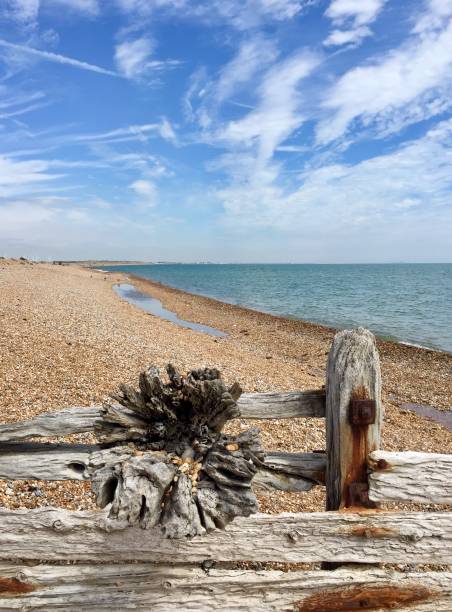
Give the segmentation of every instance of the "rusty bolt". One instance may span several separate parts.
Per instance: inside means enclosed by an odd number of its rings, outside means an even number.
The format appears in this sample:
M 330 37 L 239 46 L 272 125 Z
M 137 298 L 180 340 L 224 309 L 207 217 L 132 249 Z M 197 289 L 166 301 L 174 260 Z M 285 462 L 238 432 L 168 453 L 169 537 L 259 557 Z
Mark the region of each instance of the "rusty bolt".
M 359 426 L 374 424 L 376 417 L 376 401 L 368 399 L 353 399 L 350 401 L 349 414 L 349 420 L 352 425 L 361 425 Z
M 367 483 L 356 482 L 349 485 L 349 497 L 351 506 L 360 506 L 369 507 L 370 502 L 369 497 L 369 491 Z

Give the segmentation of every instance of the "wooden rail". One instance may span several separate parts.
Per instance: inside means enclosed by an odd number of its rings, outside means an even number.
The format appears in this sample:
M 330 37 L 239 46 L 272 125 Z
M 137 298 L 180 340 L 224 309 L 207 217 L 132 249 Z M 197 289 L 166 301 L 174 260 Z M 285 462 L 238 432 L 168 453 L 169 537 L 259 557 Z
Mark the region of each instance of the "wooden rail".
M 369 466 L 371 470 L 369 477 L 369 498 L 375 502 L 408 502 L 442 504 L 452 504 L 452 455 L 415 452 L 388 452 L 379 450 L 370 454 L 369 461 Z
M 452 455 L 406 452 L 398 452 L 374 451 L 369 456 L 369 497 L 372 502 L 407 502 L 435 504 L 452 504 Z M 86 480 L 90 478 L 90 464 L 108 461 L 108 456 L 114 452 L 110 449 L 104 449 L 96 445 L 25 443 L 0 443 L 0 478 L 11 480 L 39 479 L 44 480 Z M 260 490 L 308 491 L 316 484 L 324 484 L 326 462 L 325 453 L 288 453 L 268 450 L 263 467 L 254 478 L 253 485 Z
M 315 417 L 320 418 L 325 416 L 325 391 L 323 389 L 297 392 L 243 394 L 239 399 L 238 403 L 242 418 L 251 419 L 282 419 L 298 417 Z M 96 420 L 101 417 L 101 406 L 91 407 L 71 407 L 60 411 L 45 413 L 30 420 L 0 425 L 0 442 L 18 441 L 36 437 L 46 437 L 61 436 L 92 431 Z
M 206 535 L 192 538 L 168 539 L 158 530 L 145 530 L 135 527 L 120 529 L 106 517 L 104 512 L 67 511 L 59 509 L 40 508 L 32 510 L 0 510 L 0 539 L 4 556 L 11 560 L 115 562 L 137 561 L 160 563 L 201 563 L 207 559 L 219 562 L 254 561 L 276 561 L 288 563 L 327 561 L 361 563 L 403 563 L 452 564 L 452 524 L 450 512 L 425 513 L 419 512 L 329 512 L 270 515 L 260 514 L 235 519 L 225 530 L 216 530 Z
M 325 402 L 326 398 L 324 389 L 312 390 L 292 392 L 245 393 L 239 398 L 238 403 L 242 418 L 253 419 L 280 419 L 306 417 L 320 418 L 325 417 Z
M 94 423 L 96 419 L 100 418 L 101 414 L 99 405 L 94 407 L 71 407 L 60 411 L 41 414 L 30 420 L 8 423 L 0 425 L 0 442 L 19 441 L 35 437 L 44 437 L 63 436 L 78 433 L 92 432 L 94 427 Z
M 40 479 L 45 480 L 86 480 L 90 478 L 90 471 L 94 464 L 108 462 L 109 456 L 113 456 L 118 450 L 104 449 L 96 445 L 24 443 L 0 443 L 0 478 L 14 480 Z M 325 453 L 288 453 L 271 451 L 266 454 L 265 463 L 252 482 L 257 489 L 269 490 L 273 488 L 288 491 L 306 491 L 316 484 L 323 484 L 325 479 Z
M 111 610 L 142 609 L 157 612 L 215 610 L 226 611 L 237 610 L 259 612 L 287 610 L 339 612 L 347 609 L 344 604 L 351 601 L 356 609 L 373 609 L 368 606 L 376 601 L 385 605 L 384 609 L 396 609 L 400 612 L 449 612 L 452 607 L 452 573 L 431 572 L 425 573 L 401 573 L 379 569 L 342 569 L 334 572 L 316 571 L 250 571 L 217 569 L 213 568 L 206 571 L 198 567 L 167 567 L 148 564 L 118 564 L 36 565 L 32 567 L 13 563 L 0 563 L 0 605 L 2 609 L 17 610 L 36 608 L 47 610 L 56 608 L 67 610 Z

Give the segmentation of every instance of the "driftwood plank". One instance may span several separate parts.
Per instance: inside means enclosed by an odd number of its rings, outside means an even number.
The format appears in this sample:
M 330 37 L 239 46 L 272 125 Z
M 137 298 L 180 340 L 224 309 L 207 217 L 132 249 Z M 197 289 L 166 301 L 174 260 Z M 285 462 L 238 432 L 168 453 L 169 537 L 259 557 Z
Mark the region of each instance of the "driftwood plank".
M 238 403 L 242 418 L 255 419 L 281 419 L 299 417 L 325 417 L 325 391 L 323 390 L 312 390 L 282 393 L 278 392 L 260 393 L 245 393 L 239 398 Z
M 327 373 L 326 428 L 328 456 L 326 471 L 327 502 L 326 510 L 334 510 L 356 506 L 376 506 L 366 498 L 367 488 L 367 461 L 369 453 L 379 448 L 382 415 L 381 400 L 381 380 L 379 358 L 374 336 L 367 330 L 361 328 L 351 331 L 345 330 L 335 335 L 328 359 Z M 367 423 L 365 418 L 359 418 L 365 401 L 374 400 L 374 419 Z M 356 417 L 351 414 L 352 401 L 358 409 Z
M 103 512 L 72 512 L 48 508 L 30 510 L 0 510 L 0 526 L 1 556 L 9 560 L 121 562 L 139 559 L 143 562 L 174 563 L 181 559 L 185 563 L 198 563 L 208 559 L 219 561 L 340 562 L 373 563 L 413 563 L 452 564 L 452 514 L 447 512 L 423 513 L 397 513 L 366 510 L 361 513 L 334 512 L 270 515 L 259 514 L 246 518 L 238 518 L 224 529 L 193 538 L 167 539 L 158 530 L 143 530 L 137 527 L 111 531 L 113 527 Z
M 273 419 L 299 417 L 325 417 L 325 390 L 309 390 L 296 392 L 243 394 L 238 400 L 238 404 L 242 418 L 253 419 Z M 101 417 L 100 406 L 74 407 L 65 409 L 61 411 L 42 414 L 31 420 L 0 425 L 0 442 L 17 441 L 23 440 L 33 437 L 42 437 L 59 436 L 92 431 L 94 426 L 94 421 Z
M 104 449 L 94 445 L 24 443 L 0 443 L 0 478 L 11 480 L 26 480 L 30 479 L 47 480 L 84 480 L 90 478 L 90 466 L 108 461 L 111 454 L 113 463 L 117 460 L 116 450 Z M 277 489 L 287 491 L 308 491 L 313 486 L 324 482 L 325 465 L 326 461 L 324 453 L 285 453 L 276 451 L 266 453 L 265 467 L 258 472 L 253 481 L 253 487 L 259 490 Z
M 415 452 L 396 452 L 376 451 L 370 454 L 369 465 L 371 471 L 369 478 L 369 498 L 376 502 L 388 501 L 445 504 L 452 504 L 452 455 Z
M 334 572 L 310 571 L 248 571 L 211 569 L 207 572 L 195 567 L 165 567 L 148 564 L 88 565 L 38 565 L 31 567 L 18 564 L 0 564 L 0 608 L 13 610 L 62 608 L 68 610 L 146 609 L 155 612 L 219 610 L 226 611 L 237 610 L 258 612 L 287 610 L 312 611 L 321 610 L 325 612 L 355 609 L 396 609 L 400 611 L 441 612 L 450 610 L 452 606 L 452 573 L 437 572 L 419 573 L 399 573 L 380 569 L 364 570 L 341 569 Z
M 253 487 L 262 491 L 268 491 L 274 489 L 295 492 L 308 491 L 316 484 L 324 485 L 325 481 L 326 458 L 324 453 L 291 453 L 267 451 L 265 458 L 265 465 L 267 469 L 260 469 L 253 479 Z
M 0 443 L 0 478 L 10 480 L 27 480 L 31 479 L 44 480 L 83 480 L 89 478 L 89 463 L 91 453 L 99 451 L 100 447 L 93 445 L 71 444 L 16 443 Z M 108 449 L 105 453 L 109 453 Z
M 282 472 L 270 470 L 261 469 L 255 475 L 252 482 L 252 487 L 255 491 L 263 493 L 278 490 L 288 492 L 305 492 L 311 490 L 315 484 L 312 480 L 307 479 Z
M 268 468 L 282 471 L 295 476 L 302 476 L 309 478 L 318 483 L 325 483 L 325 475 L 326 457 L 324 452 L 298 453 L 291 453 L 276 451 L 266 451 L 265 464 Z
M 96 406 L 92 407 L 73 407 L 65 409 L 61 411 L 42 414 L 31 420 L 5 424 L 0 425 L 0 442 L 14 441 L 18 441 L 34 437 L 41 437 L 62 436 L 77 433 L 92 431 L 94 422 L 98 418 L 100 418 L 100 407 Z

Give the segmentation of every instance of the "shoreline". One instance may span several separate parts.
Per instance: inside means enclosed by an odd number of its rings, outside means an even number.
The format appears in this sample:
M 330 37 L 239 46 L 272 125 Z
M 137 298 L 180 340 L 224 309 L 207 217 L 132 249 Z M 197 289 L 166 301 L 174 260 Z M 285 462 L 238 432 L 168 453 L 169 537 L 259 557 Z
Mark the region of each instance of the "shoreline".
M 198 293 L 191 292 L 157 281 L 143 277 L 133 273 L 119 272 L 115 272 L 107 270 L 101 270 L 105 273 L 124 274 L 126 279 L 131 279 L 136 282 L 145 284 L 165 291 L 201 299 L 205 300 L 213 305 L 222 306 L 227 306 L 238 311 L 252 315 L 260 315 L 272 318 L 277 321 L 283 321 L 287 323 L 293 322 L 304 327 L 310 327 L 324 331 L 329 334 L 337 332 L 348 328 L 344 327 L 335 327 L 331 325 L 310 321 L 293 316 L 281 315 L 265 311 L 254 309 L 250 307 L 221 300 L 217 298 Z M 452 352 L 447 351 L 442 349 L 425 346 L 411 342 L 387 337 L 373 331 L 378 343 L 393 345 L 424 351 L 446 356 L 452 358 Z
M 302 349 L 301 355 L 308 358 L 312 367 L 306 369 L 313 373 L 313 379 L 319 379 L 320 370 L 323 384 L 326 355 L 333 337 L 337 330 L 332 327 L 257 311 L 243 306 L 234 305 L 209 297 L 195 294 L 129 273 L 119 273 L 124 279 L 133 280 L 135 286 L 148 295 L 160 300 L 165 307 L 175 312 L 179 317 L 213 327 L 227 333 L 230 338 L 243 337 L 242 331 L 251 323 L 257 328 L 248 330 L 245 339 L 263 342 L 270 353 L 275 340 L 278 345 L 283 344 L 281 351 L 284 357 L 299 360 L 298 346 Z M 430 405 L 441 410 L 452 410 L 452 354 L 428 348 L 420 348 L 386 339 L 376 336 L 377 344 L 380 354 L 384 382 L 383 391 L 386 400 L 401 403 L 414 403 Z M 268 333 L 272 334 L 272 342 L 264 342 Z M 305 345 L 311 350 L 302 352 Z M 434 371 L 437 375 L 432 378 Z M 255 331 L 262 330 L 260 334 Z
M 229 301 L 224 301 L 218 298 L 204 294 L 192 292 L 151 279 L 146 278 L 133 272 L 117 271 L 94 268 L 105 273 L 123 274 L 133 279 L 149 282 L 151 286 L 160 287 L 169 291 L 171 290 L 197 298 L 204 298 L 208 300 L 240 309 L 254 313 L 266 315 L 287 321 L 294 321 L 324 329 L 328 331 L 340 331 L 351 326 L 341 327 L 336 327 L 325 322 L 310 321 L 296 316 L 281 314 L 277 314 L 270 312 L 256 309 Z M 423 345 L 413 341 L 386 335 L 377 331 L 370 330 L 380 342 L 385 342 L 414 348 L 440 354 L 444 354 L 452 357 L 452 352 L 439 347 L 434 347 Z M 365 325 L 360 326 L 365 328 Z

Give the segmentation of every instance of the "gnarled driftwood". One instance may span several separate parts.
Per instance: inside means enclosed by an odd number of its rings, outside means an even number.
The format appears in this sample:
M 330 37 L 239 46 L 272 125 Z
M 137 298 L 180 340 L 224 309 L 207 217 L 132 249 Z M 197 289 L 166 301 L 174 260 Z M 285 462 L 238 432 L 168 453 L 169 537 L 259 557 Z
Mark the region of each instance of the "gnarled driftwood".
M 257 429 L 251 429 L 236 436 L 221 434 L 222 429 L 227 420 L 239 415 L 236 401 L 242 391 L 237 384 L 227 389 L 217 369 L 193 370 L 184 378 L 170 364 L 167 368 L 169 382 L 164 382 L 155 367 L 140 374 L 138 391 L 127 385 L 122 385 L 112 404 L 105 405 L 102 418 L 94 424 L 101 443 L 121 443 L 111 461 L 99 458 L 99 465 L 92 471 L 92 483 L 98 504 L 103 508 L 110 504 L 109 517 L 121 523 L 150 528 L 160 525 L 167 537 L 173 538 L 198 535 L 216 528 L 223 528 L 236 516 L 247 516 L 257 511 L 258 504 L 250 483 L 264 457 Z

